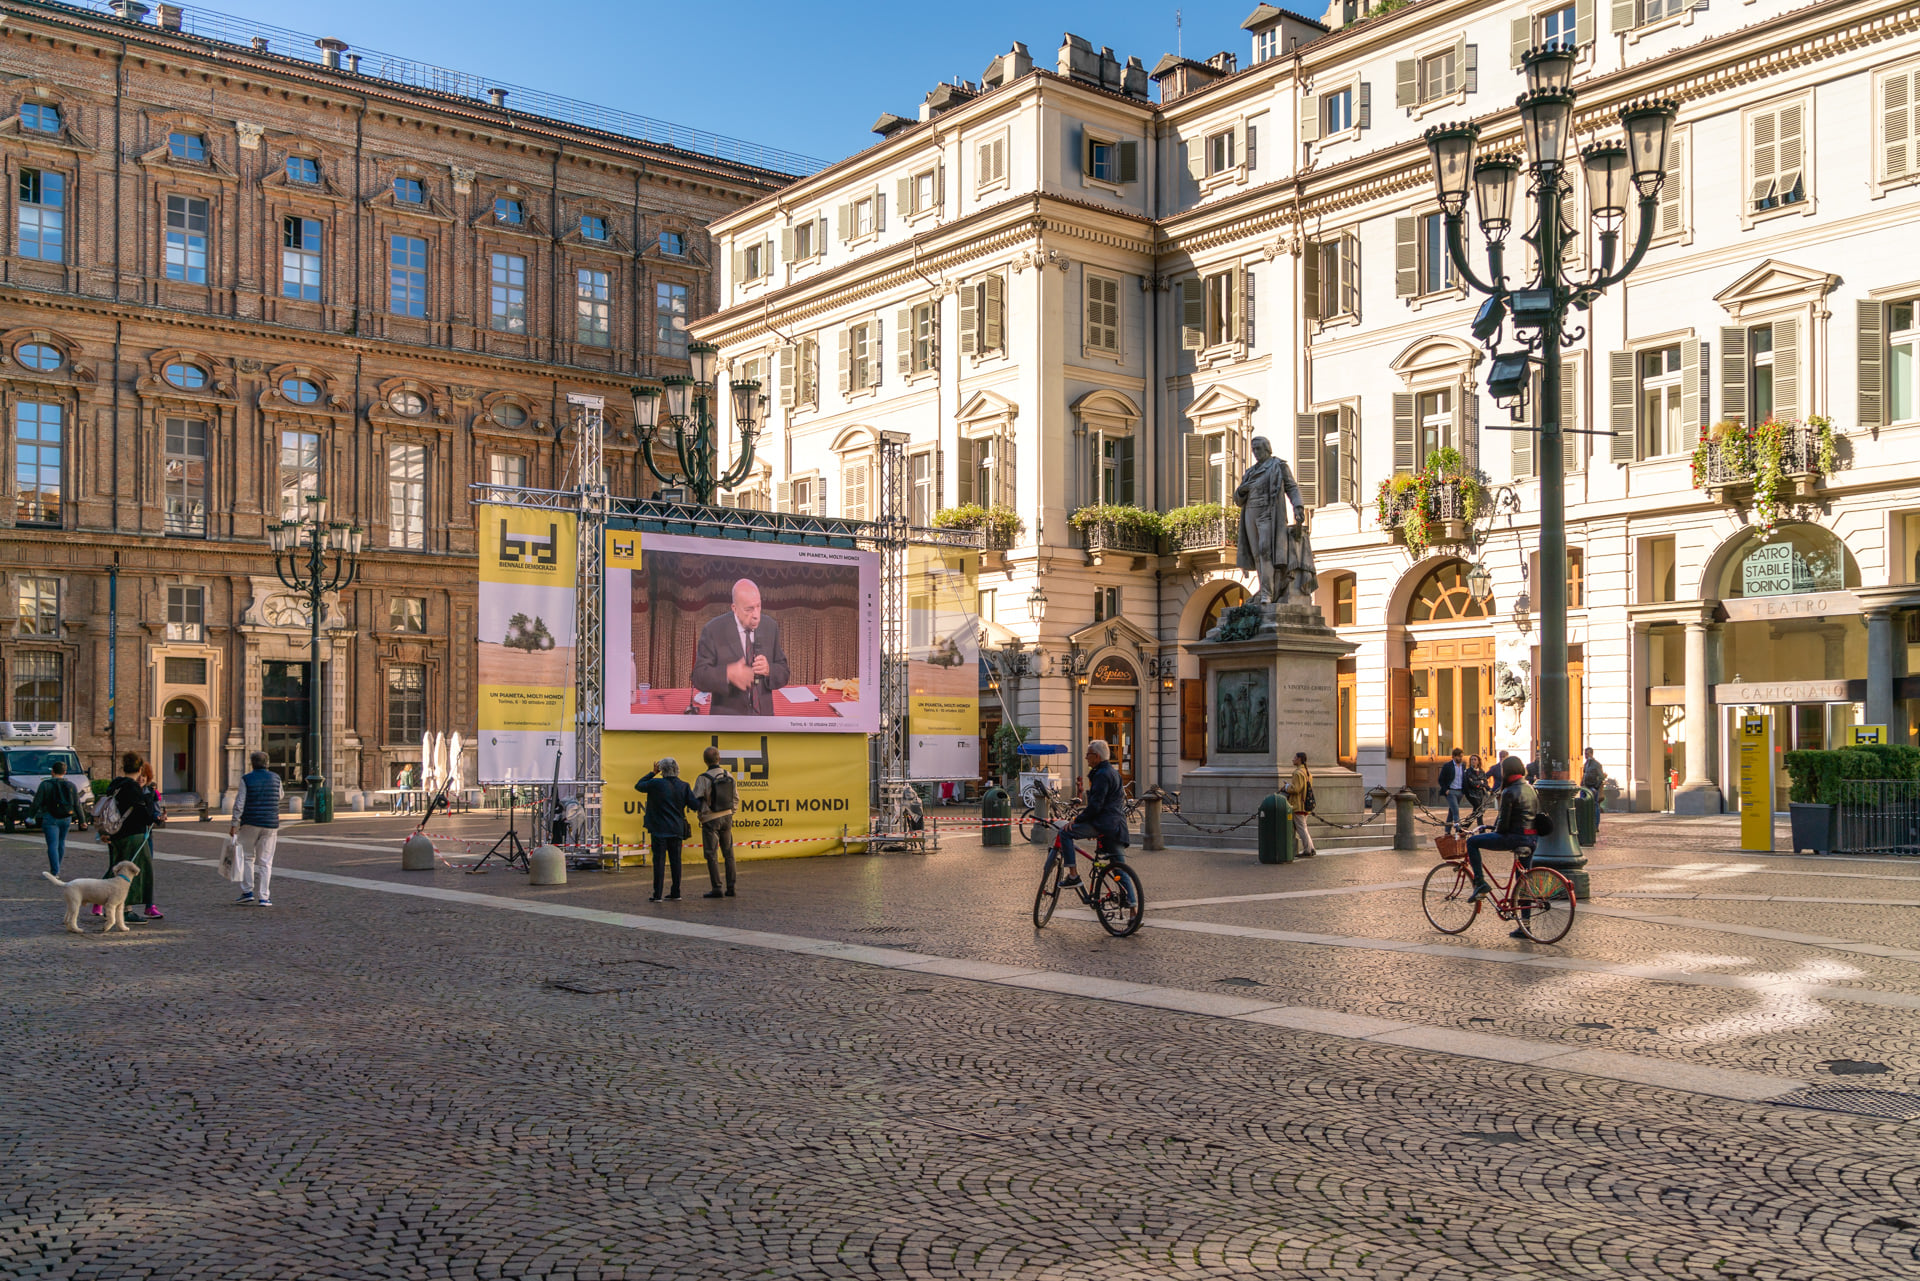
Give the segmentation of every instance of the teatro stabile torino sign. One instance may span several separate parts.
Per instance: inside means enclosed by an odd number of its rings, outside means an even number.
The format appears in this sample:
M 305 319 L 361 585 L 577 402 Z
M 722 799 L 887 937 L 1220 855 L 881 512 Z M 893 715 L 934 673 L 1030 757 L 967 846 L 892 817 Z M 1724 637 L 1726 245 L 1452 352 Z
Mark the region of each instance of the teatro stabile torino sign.
M 1861 604 L 1853 592 L 1839 589 L 1843 580 L 1836 567 L 1826 573 L 1818 573 L 1796 546 L 1783 541 L 1754 547 L 1741 562 L 1742 596 L 1722 601 L 1730 621 L 1776 621 L 1861 613 Z

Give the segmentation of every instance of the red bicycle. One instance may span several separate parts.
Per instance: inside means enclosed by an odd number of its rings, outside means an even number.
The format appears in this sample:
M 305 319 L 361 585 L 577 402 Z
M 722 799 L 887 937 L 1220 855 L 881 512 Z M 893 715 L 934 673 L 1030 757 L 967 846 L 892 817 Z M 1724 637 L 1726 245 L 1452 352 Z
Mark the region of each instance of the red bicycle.
M 1533 847 L 1524 845 L 1513 851 L 1513 860 L 1506 882 L 1493 875 L 1494 893 L 1481 901 L 1473 901 L 1473 878 L 1461 839 L 1459 856 L 1451 856 L 1428 872 L 1422 891 L 1422 907 L 1433 928 L 1450 935 L 1461 934 L 1473 924 L 1483 904 L 1490 903 L 1502 920 L 1517 920 L 1518 928 L 1536 943 L 1557 943 L 1570 931 L 1577 907 L 1574 886 L 1563 874 L 1549 867 L 1522 867 L 1522 860 L 1532 855 Z

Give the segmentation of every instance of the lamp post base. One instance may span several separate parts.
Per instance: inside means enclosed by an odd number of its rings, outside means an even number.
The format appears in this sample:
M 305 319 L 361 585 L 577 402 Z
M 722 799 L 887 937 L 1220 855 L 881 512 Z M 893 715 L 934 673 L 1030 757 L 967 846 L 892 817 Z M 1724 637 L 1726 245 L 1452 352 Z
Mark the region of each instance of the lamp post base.
M 317 823 L 324 823 L 333 821 L 333 807 L 331 794 L 322 777 L 310 775 L 305 778 L 306 790 L 302 805 L 302 818 Z
M 1541 812 L 1549 818 L 1553 826 L 1553 833 L 1539 841 L 1532 861 L 1535 865 L 1553 868 L 1565 875 L 1572 884 L 1577 898 L 1584 901 L 1590 896 L 1590 881 L 1586 870 L 1587 862 L 1576 840 L 1573 807 L 1580 788 L 1570 780 L 1541 780 L 1535 784 L 1541 803 Z

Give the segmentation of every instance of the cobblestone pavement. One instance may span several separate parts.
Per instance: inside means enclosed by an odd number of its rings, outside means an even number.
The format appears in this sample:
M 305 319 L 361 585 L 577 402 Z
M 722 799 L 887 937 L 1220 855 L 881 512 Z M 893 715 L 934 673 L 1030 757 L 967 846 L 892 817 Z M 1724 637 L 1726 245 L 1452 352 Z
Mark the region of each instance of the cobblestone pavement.
M 1070 918 L 1036 933 L 1027 919 L 1039 854 L 951 839 L 940 854 L 746 863 L 738 899 L 707 901 L 696 861 L 682 903 L 647 905 L 644 873 L 576 874 L 567 886 L 534 890 L 518 874 L 398 873 L 395 820 L 360 817 L 284 833 L 273 910 L 241 908 L 209 867 L 163 860 L 157 874 L 166 919 L 111 938 L 64 935 L 35 841 L 0 840 L 0 1107 L 0 1277 L 975 1278 L 1913 1277 L 1920 1268 L 1920 1123 L 1724 1099 L 1605 1078 L 524 912 L 305 880 L 301 872 L 790 934 L 1221 993 L 1745 1071 L 1920 1094 L 1914 1032 L 1919 992 L 1920 963 L 1785 938 L 1790 934 L 1899 952 L 1919 943 L 1920 863 L 1741 856 L 1726 825 L 1609 820 L 1594 856 L 1595 905 L 1694 921 L 1692 927 L 1592 914 L 1557 949 L 1513 942 L 1489 919 L 1435 955 L 1412 887 L 1432 858 L 1373 851 L 1268 868 L 1241 854 L 1180 850 L 1135 856 L 1152 902 L 1304 893 L 1174 908 L 1127 941 Z M 160 837 L 161 852 L 213 858 L 218 832 L 186 823 Z M 1343 946 L 1174 929 L 1176 923 L 1345 939 Z M 1613 970 L 1524 967 L 1453 949 L 1567 959 Z M 68 874 L 95 874 L 102 853 L 76 848 Z M 437 823 L 493 836 L 491 819 Z M 1781 903 L 1780 895 L 1866 902 Z

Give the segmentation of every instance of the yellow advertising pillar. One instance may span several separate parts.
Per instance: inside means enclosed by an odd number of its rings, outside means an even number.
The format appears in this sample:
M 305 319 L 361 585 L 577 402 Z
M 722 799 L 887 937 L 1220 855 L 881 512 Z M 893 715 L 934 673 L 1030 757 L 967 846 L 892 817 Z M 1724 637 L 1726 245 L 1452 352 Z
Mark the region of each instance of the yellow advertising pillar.
M 1775 791 L 1771 716 L 1765 715 L 1750 715 L 1741 717 L 1739 728 L 1739 759 L 1741 848 L 1747 851 L 1772 852 L 1774 848 L 1773 804 Z

